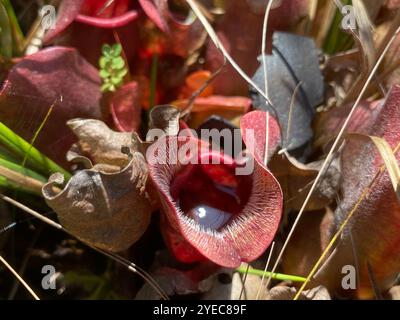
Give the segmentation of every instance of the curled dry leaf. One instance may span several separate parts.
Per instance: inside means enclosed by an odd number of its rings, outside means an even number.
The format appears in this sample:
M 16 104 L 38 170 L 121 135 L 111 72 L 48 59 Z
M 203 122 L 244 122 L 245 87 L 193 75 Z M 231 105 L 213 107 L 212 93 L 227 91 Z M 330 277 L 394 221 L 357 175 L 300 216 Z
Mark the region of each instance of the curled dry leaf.
M 361 142 L 357 139 L 348 138 L 342 154 L 342 181 L 341 186 L 342 198 L 335 213 L 336 218 L 334 232 L 341 225 L 350 212 L 354 214 L 345 229 L 337 248 L 335 256 L 322 276 L 323 281 L 336 288 L 340 285 L 342 265 L 354 264 L 353 245 L 357 256 L 359 271 L 359 281 L 360 285 L 357 290 L 358 295 L 362 297 L 372 297 L 367 266 L 368 262 L 374 272 L 377 284 L 381 290 L 389 289 L 400 269 L 399 230 L 400 205 L 392 185 L 390 177 L 379 152 L 372 141 Z M 368 134 L 385 139 L 392 149 L 395 156 L 399 161 L 400 131 L 400 110 L 398 106 L 400 97 L 400 86 L 394 86 L 388 94 L 380 113 Z
M 92 119 L 81 119 L 72 119 L 67 122 L 68 125 L 79 139 L 75 146 L 79 154 L 87 155 L 96 164 L 106 164 L 121 168 L 125 167 L 129 161 L 127 155 L 121 152 L 121 148 L 131 146 L 131 133 L 120 132 L 116 132 L 108 128 L 104 122 Z
M 100 248 L 117 252 L 127 249 L 141 237 L 149 225 L 152 209 L 144 191 L 147 177 L 147 167 L 143 156 L 139 153 L 135 152 L 126 167 L 119 172 L 108 174 L 92 169 L 78 171 L 68 182 L 60 193 L 55 193 L 52 187 L 63 184 L 63 176 L 59 174 L 51 176 L 48 183 L 44 186 L 42 191 L 47 203 L 56 213 L 61 223 L 67 230 L 80 239 Z
M 0 120 L 29 142 L 42 122 L 51 106 L 54 105 L 53 110 L 43 128 L 35 146 L 48 156 L 59 163 L 66 165 L 65 154 L 75 138 L 66 125 L 67 120 L 78 117 L 101 118 L 100 100 L 101 96 L 99 72 L 81 57 L 76 49 L 62 47 L 54 47 L 42 50 L 35 54 L 23 58 L 11 69 L 5 82 L 0 92 Z
M 233 268 L 239 266 L 242 261 L 252 261 L 262 254 L 272 241 L 279 224 L 282 208 L 282 195 L 279 185 L 270 172 L 255 160 L 252 175 L 235 175 L 235 169 L 240 166 L 232 158 L 212 151 L 207 143 L 191 137 L 164 137 L 149 147 L 147 155 L 150 176 L 158 190 L 164 213 L 162 217 L 162 232 L 168 247 L 180 261 L 188 263 L 209 259 L 219 265 Z
M 290 151 L 303 147 L 309 142 L 313 135 L 311 124 L 315 114 L 315 107 L 323 101 L 324 86 L 323 79 L 319 66 L 319 52 L 311 38 L 304 37 L 286 33 L 276 32 L 273 37 L 273 44 L 272 55 L 266 55 L 268 89 L 268 93 L 273 105 L 266 104 L 265 99 L 251 87 L 250 90 L 254 107 L 258 109 L 267 110 L 276 117 L 280 125 L 282 137 L 282 147 Z M 264 67 L 261 65 L 253 78 L 254 82 L 261 88 L 265 87 Z

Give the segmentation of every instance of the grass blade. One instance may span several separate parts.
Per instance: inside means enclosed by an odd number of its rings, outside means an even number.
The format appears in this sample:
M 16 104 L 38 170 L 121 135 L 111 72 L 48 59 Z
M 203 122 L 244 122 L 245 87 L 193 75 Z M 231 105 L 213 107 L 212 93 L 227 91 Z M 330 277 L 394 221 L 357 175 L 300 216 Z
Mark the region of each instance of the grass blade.
M 306 278 L 298 276 L 284 274 L 278 273 L 273 273 L 266 271 L 255 269 L 249 268 L 247 271 L 247 267 L 240 267 L 235 270 L 238 272 L 244 274 L 248 273 L 248 274 L 267 277 L 270 277 L 275 280 L 286 281 L 301 282 L 305 282 Z
M 70 173 L 58 165 L 53 161 L 44 155 L 38 150 L 25 140 L 21 137 L 16 134 L 4 124 L 0 122 L 0 142 L 11 151 L 20 157 L 24 159 L 27 154 L 27 160 L 30 165 L 37 171 L 47 175 L 58 172 L 62 173 L 66 179 L 70 179 L 71 176 Z
M 0 3 L 0 55 L 6 58 L 11 58 L 12 56 L 12 36 L 10 22 L 8 16 L 7 11 L 1 1 Z

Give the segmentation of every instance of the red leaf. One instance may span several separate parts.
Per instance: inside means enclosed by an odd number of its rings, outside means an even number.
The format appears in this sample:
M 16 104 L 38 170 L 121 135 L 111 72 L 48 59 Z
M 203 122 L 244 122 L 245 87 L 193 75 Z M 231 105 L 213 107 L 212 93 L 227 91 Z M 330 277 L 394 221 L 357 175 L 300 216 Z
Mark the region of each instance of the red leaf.
M 266 144 L 266 117 L 267 113 L 263 111 L 253 111 L 244 115 L 241 119 L 240 126 L 243 140 L 247 148 L 259 163 L 264 163 L 264 159 Z M 269 115 L 269 130 L 268 161 L 273 156 L 281 142 L 281 137 L 279 125 L 275 118 L 271 115 Z
M 189 263 L 201 260 L 205 257 L 219 265 L 233 268 L 239 266 L 242 261 L 252 261 L 262 254 L 269 245 L 274 237 L 279 224 L 282 208 L 282 195 L 280 187 L 273 175 L 256 161 L 254 165 L 254 172 L 249 176 L 236 176 L 233 169 L 239 165 L 229 157 L 210 151 L 208 144 L 190 137 L 166 137 L 159 140 L 149 148 L 147 155 L 150 176 L 158 189 L 164 212 L 162 228 L 167 244 L 179 260 Z M 183 164 L 183 159 L 187 157 L 181 154 L 182 150 L 197 148 L 198 152 L 190 155 L 199 159 L 209 158 L 221 160 L 221 164 L 214 164 L 222 170 L 212 171 L 209 167 L 204 171 L 203 164 Z M 167 161 L 160 161 L 161 152 L 168 146 L 168 156 Z M 180 157 L 177 164 L 172 161 L 178 153 L 178 149 Z M 224 174 L 224 179 L 213 176 L 217 172 Z M 201 215 L 195 216 L 193 211 L 198 209 Z M 232 189 L 232 181 L 237 182 L 237 187 Z M 213 206 L 217 211 L 207 209 Z M 205 214 L 199 210 L 209 210 Z M 233 199 L 232 191 L 235 195 Z
M 359 295 L 363 297 L 371 297 L 371 287 L 367 266 L 368 262 L 375 274 L 376 281 L 382 290 L 389 288 L 393 283 L 400 268 L 400 206 L 388 174 L 387 169 L 380 173 L 381 167 L 385 168 L 381 156 L 372 142 L 364 142 L 357 139 L 349 139 L 342 155 L 342 173 L 343 181 L 341 187 L 343 196 L 336 213 L 336 230 L 351 211 L 355 210 L 352 218 L 342 235 L 341 241 L 338 246 L 336 255 L 333 259 L 327 272 L 327 279 L 331 279 L 331 285 L 338 286 L 341 282 L 341 269 L 343 265 L 354 264 L 354 257 L 350 235 L 352 235 L 360 273 L 360 285 L 357 289 Z M 383 106 L 369 134 L 383 138 L 389 143 L 393 150 L 400 146 L 400 86 L 394 86 L 389 93 Z M 397 159 L 400 160 L 400 152 L 395 153 Z M 367 196 L 363 196 L 364 190 L 368 190 Z
M 348 105 L 338 107 L 331 109 L 326 112 L 319 114 L 315 125 L 316 129 L 316 145 L 323 145 L 333 139 L 338 134 L 351 110 L 354 104 L 346 104 Z M 369 134 L 370 131 L 384 105 L 382 100 L 370 102 L 366 101 L 361 102 L 350 119 L 345 132 L 352 133 Z
M 153 21 L 156 26 L 162 30 L 162 31 L 167 32 L 169 28 L 164 18 L 160 15 L 159 8 L 150 0 L 139 0 L 139 2 L 142 8 L 151 21 Z
M 98 65 L 98 60 L 100 56 L 101 48 L 104 43 L 116 43 L 114 32 L 118 34 L 125 53 L 128 58 L 132 57 L 136 51 L 139 37 L 136 22 L 139 17 L 139 12 L 129 5 L 130 0 L 118 0 L 102 13 L 98 16 L 99 11 L 104 7 L 106 0 L 95 1 L 89 0 L 82 1 L 64 0 L 60 6 L 59 13 L 55 29 L 48 32 L 45 36 L 44 43 L 48 44 L 54 42 L 60 45 L 77 48 L 84 58 L 94 65 Z M 112 16 L 109 12 L 113 9 Z
M 48 156 L 65 165 L 65 153 L 75 139 L 66 125 L 66 121 L 72 118 L 101 118 L 100 103 L 101 94 L 100 89 L 100 80 L 98 76 L 98 71 L 84 60 L 75 49 L 60 47 L 53 47 L 23 58 L 11 69 L 0 93 L 0 120 L 21 136 L 30 141 L 46 115 L 51 105 L 55 104 L 53 111 L 44 127 L 35 145 Z
M 132 82 L 125 85 L 118 90 L 113 96 L 111 102 L 111 112 L 115 125 L 118 130 L 123 132 L 136 131 L 139 129 L 141 120 L 141 110 L 139 93 L 138 86 L 138 82 Z
M 61 33 L 69 26 L 70 26 L 75 19 L 78 15 L 80 11 L 81 7 L 85 0 L 64 0 L 61 4 L 58 11 L 58 16 L 55 28 L 49 30 L 46 34 L 44 38 L 44 43 L 49 42 L 53 40 L 57 36 Z

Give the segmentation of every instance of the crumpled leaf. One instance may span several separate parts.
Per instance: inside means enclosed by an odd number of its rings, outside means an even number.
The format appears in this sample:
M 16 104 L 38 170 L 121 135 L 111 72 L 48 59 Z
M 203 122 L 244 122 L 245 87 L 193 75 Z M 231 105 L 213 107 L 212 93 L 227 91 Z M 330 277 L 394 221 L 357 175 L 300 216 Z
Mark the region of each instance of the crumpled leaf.
M 254 1 L 225 1 L 225 14 L 215 22 L 215 29 L 220 39 L 233 58 L 244 71 L 249 75 L 253 74 L 257 68 L 257 58 L 261 53 L 261 44 L 264 14 L 268 2 L 264 1 L 257 5 Z M 269 20 L 267 40 L 268 47 L 270 47 L 271 37 L 272 33 L 277 30 L 287 30 L 294 26 L 301 18 L 307 16 L 309 0 L 282 0 L 271 10 Z M 219 76 L 212 82 L 216 93 L 223 95 L 242 95 L 246 96 L 248 92 L 248 84 L 231 66 L 227 65 Z M 220 68 L 223 63 L 223 56 L 210 40 L 207 45 L 206 60 L 206 69 L 214 72 Z
M 63 183 L 63 177 L 59 174 L 52 175 L 42 191 L 47 204 L 57 213 L 58 218 L 63 226 L 76 237 L 96 247 L 116 252 L 126 250 L 142 236 L 150 223 L 151 211 L 151 205 L 144 192 L 147 176 L 147 167 L 143 156 L 139 153 L 135 152 L 127 166 L 119 172 L 109 174 L 91 169 L 78 171 L 69 181 L 60 193 L 55 193 L 52 188 Z
M 266 300 L 293 300 L 297 292 L 296 288 L 281 285 L 273 287 L 268 293 Z M 302 292 L 300 300 L 331 300 L 330 294 L 326 288 L 322 286 L 319 286 L 312 289 Z
M 279 185 L 267 169 L 255 161 L 253 173 L 250 180 L 244 176 L 236 176 L 242 180 L 235 181 L 231 171 L 236 165 L 232 160 L 221 154 L 211 152 L 207 143 L 190 137 L 163 137 L 151 146 L 147 155 L 150 176 L 159 193 L 164 212 L 162 216 L 162 231 L 168 247 L 180 261 L 188 263 L 208 259 L 219 265 L 233 268 L 239 266 L 242 261 L 251 261 L 261 255 L 271 242 L 277 229 L 281 215 L 282 205 L 281 191 Z M 174 198 L 184 188 L 188 190 L 190 182 L 193 188 L 206 188 L 206 190 L 197 190 L 193 195 L 192 200 L 207 194 L 212 197 L 209 184 L 201 179 L 210 179 L 227 186 L 238 184 L 238 193 L 240 184 L 244 185 L 251 184 L 245 188 L 250 193 L 243 208 L 229 220 L 216 229 L 200 224 L 185 214 Z M 215 159 L 219 158 L 220 165 L 207 165 L 199 164 L 185 165 L 181 162 L 193 157 Z M 223 201 L 225 205 L 230 205 L 222 198 L 216 194 L 217 198 L 205 200 L 214 206 L 220 205 L 214 201 Z M 177 158 L 179 152 L 188 149 L 196 152 L 189 155 Z M 203 175 L 190 177 L 193 171 L 198 169 L 203 170 Z M 166 161 L 159 161 L 162 155 L 167 156 Z
M 73 151 L 79 154 L 86 155 L 96 164 L 105 164 L 113 166 L 119 169 L 124 167 L 129 163 L 128 155 L 121 152 L 121 148 L 131 146 L 131 133 L 125 132 L 116 132 L 108 128 L 106 124 L 101 121 L 92 119 L 82 119 L 78 118 L 67 121 L 67 124 L 78 138 L 78 142 L 74 146 Z
M 273 106 L 267 105 L 264 98 L 260 95 L 252 88 L 250 88 L 250 93 L 252 97 L 254 107 L 258 109 L 267 110 L 276 117 L 279 122 L 282 133 L 282 147 L 290 151 L 300 148 L 306 145 L 313 135 L 311 124 L 315 114 L 315 107 L 322 102 L 323 98 L 324 87 L 323 78 L 319 66 L 318 51 L 312 39 L 287 33 L 276 32 L 273 37 L 273 44 L 272 55 L 268 55 L 266 58 L 268 78 L 268 90 Z M 252 79 L 261 89 L 265 86 L 263 65 L 262 64 Z M 294 94 L 300 82 L 300 86 L 296 95 Z M 293 105 L 291 104 L 293 95 L 294 95 Z
M 101 96 L 100 87 L 100 81 L 97 70 L 83 59 L 75 49 L 60 47 L 52 47 L 21 59 L 11 70 L 0 92 L 0 120 L 25 139 L 30 141 L 42 122 L 50 107 L 55 105 L 36 142 L 35 146 L 48 156 L 59 163 L 66 165 L 65 158 L 65 153 L 75 139 L 66 125 L 66 121 L 72 118 L 80 117 L 101 118 L 100 100 Z
M 110 104 L 111 112 L 115 125 L 118 130 L 123 132 L 138 131 L 140 127 L 141 117 L 141 110 L 140 99 L 139 86 L 137 82 L 131 82 L 126 84 L 116 91 L 111 100 Z
M 359 271 L 359 281 L 360 285 L 357 289 L 357 294 L 364 298 L 373 296 L 371 292 L 370 280 L 368 275 L 367 264 L 369 264 L 374 272 L 376 282 L 381 290 L 388 289 L 392 284 L 400 268 L 399 235 L 399 226 L 400 206 L 393 188 L 392 183 L 381 156 L 372 141 L 361 143 L 359 139 L 348 138 L 342 154 L 342 182 L 341 186 L 342 198 L 335 213 L 336 219 L 333 232 L 338 228 L 351 211 L 355 210 L 351 219 L 342 234 L 342 238 L 337 247 L 336 254 L 320 279 L 335 288 L 340 284 L 341 266 L 348 264 L 354 264 L 353 245 L 357 256 Z M 400 96 L 400 86 L 393 86 L 389 93 L 381 110 L 369 134 L 385 139 L 394 151 L 396 158 L 400 159 L 398 150 L 400 142 L 400 111 L 398 107 Z

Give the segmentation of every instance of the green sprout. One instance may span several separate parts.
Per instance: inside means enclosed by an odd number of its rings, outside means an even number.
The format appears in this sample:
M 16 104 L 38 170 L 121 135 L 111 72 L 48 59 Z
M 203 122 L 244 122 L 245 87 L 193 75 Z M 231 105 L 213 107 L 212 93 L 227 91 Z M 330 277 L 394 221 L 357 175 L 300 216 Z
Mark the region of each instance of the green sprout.
M 121 56 L 122 48 L 121 44 L 118 43 L 111 46 L 105 43 L 102 48 L 102 55 L 99 61 L 100 70 L 99 74 L 102 79 L 103 83 L 101 90 L 103 93 L 108 91 L 113 92 L 123 84 L 123 79 L 128 72 L 124 60 Z

